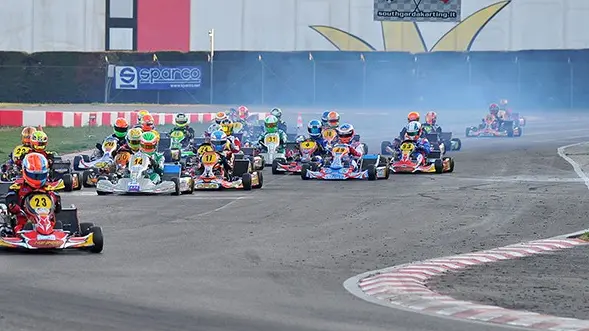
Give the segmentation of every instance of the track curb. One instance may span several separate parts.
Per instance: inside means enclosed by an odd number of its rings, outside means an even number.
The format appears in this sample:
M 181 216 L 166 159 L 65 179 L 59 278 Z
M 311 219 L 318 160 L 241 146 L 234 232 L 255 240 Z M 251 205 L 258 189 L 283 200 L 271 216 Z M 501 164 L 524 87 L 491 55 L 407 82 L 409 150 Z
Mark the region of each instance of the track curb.
M 455 299 L 449 296 L 437 293 L 426 286 L 434 277 L 438 277 L 447 272 L 458 272 L 469 267 L 530 256 L 549 253 L 581 246 L 589 245 L 589 242 L 573 238 L 589 231 L 588 229 L 546 239 L 530 241 L 482 251 L 430 259 L 366 272 L 348 279 L 342 284 L 350 293 L 364 300 L 383 306 L 464 321 L 489 323 L 500 326 L 540 330 L 565 331 L 589 331 L 589 320 L 560 317 L 525 311 L 520 311 Z M 580 145 L 585 143 L 577 143 L 557 148 L 557 153 L 573 166 L 574 170 L 589 188 L 589 178 L 582 170 L 579 164 L 565 154 L 566 148 Z

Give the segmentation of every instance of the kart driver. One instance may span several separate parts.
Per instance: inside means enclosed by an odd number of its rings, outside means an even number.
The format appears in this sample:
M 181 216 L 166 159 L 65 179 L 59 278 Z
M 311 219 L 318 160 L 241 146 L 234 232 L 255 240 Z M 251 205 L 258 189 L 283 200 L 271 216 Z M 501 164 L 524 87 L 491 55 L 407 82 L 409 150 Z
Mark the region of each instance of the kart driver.
M 217 112 L 215 116 L 214 121 L 216 124 L 221 125 L 221 122 L 226 119 L 228 119 L 228 114 L 227 116 L 226 112 Z
M 324 129 L 336 129 L 339 127 L 340 121 L 340 114 L 335 111 L 331 111 L 327 114 L 326 119 L 326 123 L 323 128 Z
M 272 115 L 276 117 L 278 121 L 278 129 L 284 131 L 282 132 L 287 132 L 287 125 L 285 121 L 283 121 L 281 117 L 282 115 L 283 114 L 281 109 L 279 108 L 274 108 L 270 111 L 270 115 Z
M 308 123 L 307 130 L 309 135 L 309 139 L 317 143 L 318 147 L 314 153 L 315 156 L 321 156 L 325 154 L 327 147 L 327 141 L 323 138 L 322 133 L 322 123 L 318 120 L 312 120 Z
M 493 120 L 491 126 L 492 128 L 497 129 L 501 126 L 502 122 L 502 120 L 499 116 L 500 109 L 498 105 L 494 103 L 489 106 L 489 114 L 482 120 L 483 124 L 483 127 L 486 126 L 486 121 L 490 120 L 489 115 L 492 116 Z
M 138 152 L 140 150 L 141 142 L 141 138 L 143 133 L 141 129 L 139 128 L 132 128 L 132 129 L 128 131 L 126 139 L 126 144 L 131 152 L 134 153 Z
M 247 119 L 249 118 L 250 114 L 249 115 L 249 110 L 246 106 L 242 105 L 238 107 L 237 111 L 239 120 L 243 122 L 243 123 L 247 123 Z
M 17 179 L 10 187 L 5 199 L 6 204 L 8 208 L 9 213 L 16 216 L 16 224 L 13 231 L 16 234 L 24 228 L 28 221 L 25 215 L 23 215 L 24 202 L 26 197 L 35 192 L 43 192 L 50 196 L 55 206 L 54 212 L 57 214 L 61 211 L 61 198 L 57 192 L 47 189 L 52 185 L 48 183 L 48 175 L 50 166 L 48 161 L 42 154 L 33 152 L 24 156 L 22 160 L 22 177 Z
M 6 171 L 6 169 L 17 161 L 24 154 L 30 152 L 31 148 L 31 138 L 33 133 L 37 131 L 34 127 L 30 126 L 26 126 L 21 132 L 21 144 L 16 146 L 13 150 L 9 155 L 9 159 L 7 163 L 2 167 L 2 171 Z
M 322 113 L 321 120 L 322 128 L 326 128 L 328 126 L 327 123 L 327 118 L 328 114 L 332 111 L 327 110 Z
M 233 122 L 228 118 L 224 120 L 223 120 L 221 124 L 220 125 L 221 129 L 226 135 L 229 142 L 230 148 L 232 153 L 239 153 L 241 149 L 241 143 L 239 139 L 233 135 Z
M 426 157 L 431 151 L 431 146 L 429 142 L 426 138 L 421 138 L 422 130 L 422 125 L 417 121 L 413 121 L 408 123 L 406 127 L 406 132 L 404 138 L 406 140 L 410 140 L 415 142 L 415 149 L 413 153 L 419 153 L 421 158 L 420 160 L 418 156 L 418 163 L 422 163 L 426 161 Z
M 340 143 L 348 145 L 348 150 L 349 150 L 348 154 L 351 158 L 351 163 L 356 170 L 359 163 L 357 163 L 358 159 L 362 157 L 363 153 L 357 149 L 350 145 L 355 134 L 354 128 L 351 124 L 345 123 L 335 129 L 338 136 L 338 143 Z
M 51 168 L 53 164 L 54 160 L 54 153 L 46 151 L 46 147 L 48 142 L 48 137 L 46 133 L 42 131 L 35 131 L 31 137 L 31 150 L 27 154 L 23 154 L 20 160 L 17 161 L 17 166 L 21 166 L 25 156 L 33 152 L 43 155 L 47 159 L 49 168 Z
M 147 114 L 143 116 L 141 128 L 144 133 L 147 132 L 152 132 L 156 137 L 156 143 L 159 142 L 160 136 L 159 132 L 155 129 L 155 120 L 152 114 Z
M 117 118 L 113 127 L 113 134 L 107 137 L 112 137 L 117 139 L 117 143 L 118 149 L 124 146 L 127 142 L 126 137 L 127 139 L 127 134 L 129 129 L 129 125 L 126 119 L 121 117 L 122 118 Z M 100 157 L 103 156 L 102 143 L 96 143 L 96 148 Z
M 441 127 L 437 124 L 437 116 L 436 112 L 431 111 L 427 113 L 426 114 L 425 118 L 425 122 L 422 126 L 423 131 L 428 134 L 433 133 L 441 133 L 442 131 Z
M 220 158 L 219 162 L 223 167 L 223 172 L 226 179 L 229 180 L 231 177 L 231 173 L 233 169 L 233 160 L 234 158 L 231 149 L 229 139 L 228 141 L 227 136 L 222 130 L 218 130 L 211 133 L 210 142 L 216 152 L 219 154 Z
M 138 114 L 137 115 L 137 124 L 133 127 L 136 128 L 141 128 L 142 126 L 143 117 L 146 115 L 151 114 L 146 110 L 139 110 Z
M 284 153 L 286 148 L 287 139 L 287 134 L 282 130 L 278 128 L 279 120 L 274 115 L 270 115 L 265 118 L 264 125 L 265 132 L 260 135 L 258 139 L 258 143 L 262 152 L 267 152 L 267 148 L 264 144 L 264 139 L 267 134 L 274 133 L 278 133 L 280 139 L 279 144 L 277 148 L 277 153 Z
M 412 111 L 407 115 L 408 124 L 414 121 L 419 122 L 420 122 L 420 115 L 418 112 Z M 401 141 L 402 140 L 403 140 L 405 136 L 407 128 L 407 126 L 405 126 L 401 131 L 399 135 Z
M 185 139 L 186 139 L 191 142 L 194 139 L 195 135 L 194 129 L 192 129 L 189 125 L 189 119 L 187 115 L 183 113 L 179 113 L 177 114 L 176 114 L 173 121 L 174 127 L 170 130 L 169 134 L 171 135 L 173 131 L 180 131 L 184 133 Z
M 157 152 L 157 148 L 158 140 L 157 136 L 151 131 L 147 131 L 149 132 L 145 132 L 141 135 L 139 151 L 148 155 L 150 160 L 150 167 L 153 172 L 149 176 L 150 180 L 155 183 L 159 183 L 163 174 L 164 162 L 165 160 L 162 154 Z

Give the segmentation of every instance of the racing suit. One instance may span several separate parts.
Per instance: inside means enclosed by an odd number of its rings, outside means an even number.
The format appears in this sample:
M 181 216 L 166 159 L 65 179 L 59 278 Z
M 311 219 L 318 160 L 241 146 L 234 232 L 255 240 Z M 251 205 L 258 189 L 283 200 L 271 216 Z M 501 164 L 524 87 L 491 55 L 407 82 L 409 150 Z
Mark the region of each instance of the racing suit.
M 54 152 L 49 152 L 45 150 L 38 150 L 30 149 L 28 153 L 23 153 L 21 157 L 16 163 L 19 168 L 23 167 L 22 166 L 22 162 L 27 154 L 30 153 L 38 153 L 44 156 L 48 161 L 48 166 L 51 168 L 53 164 L 54 160 Z
M 119 148 L 127 143 L 126 138 L 126 137 L 121 138 L 117 136 L 113 133 L 113 134 L 105 138 L 105 139 L 110 138 L 116 138 L 117 140 L 117 144 Z M 98 156 L 101 157 L 102 157 L 104 153 L 103 154 L 102 147 L 102 143 L 96 143 L 96 148 L 98 151 Z
M 280 153 L 284 153 L 286 148 L 287 139 L 287 135 L 284 130 L 278 129 L 278 131 L 277 132 L 280 138 L 279 147 L 278 145 L 277 152 Z M 267 134 L 270 134 L 265 132 L 265 133 L 261 134 L 258 139 L 258 143 L 260 146 L 260 150 L 263 152 L 267 152 L 267 148 L 264 144 L 264 139 Z
M 287 132 L 287 125 L 285 121 L 281 120 L 279 120 L 277 124 L 278 129 L 284 131 L 282 132 Z
M 363 153 L 359 151 L 353 146 L 349 144 L 347 144 L 348 146 L 348 155 L 350 159 L 350 162 L 354 169 L 357 169 L 358 167 L 358 160 L 362 157 Z
M 414 156 L 415 154 L 419 154 L 423 157 L 422 158 L 420 163 L 424 163 L 426 160 L 427 155 L 431 152 L 431 145 L 428 140 L 429 139 L 423 138 L 418 138 L 415 142 L 415 149 L 413 152 Z
M 195 132 L 194 129 L 188 126 L 184 126 L 186 127 L 175 127 L 171 129 L 169 133 L 170 135 L 175 131 L 179 131 L 183 132 L 186 138 L 185 137 L 185 141 L 191 141 L 193 140 L 195 136 Z
M 313 156 L 322 156 L 326 154 L 327 150 L 327 142 L 323 137 L 319 136 L 318 138 L 310 137 L 309 136 L 309 140 L 316 142 L 318 147 L 313 154 Z
M 16 224 L 13 230 L 15 233 L 21 230 L 28 221 L 25 215 L 21 214 L 24 202 L 24 201 L 27 196 L 36 192 L 42 192 L 48 194 L 51 198 L 55 206 L 54 212 L 57 214 L 61 211 L 61 196 L 55 191 L 46 190 L 48 184 L 38 190 L 28 185 L 23 178 L 19 178 L 11 185 L 5 199 L 8 210 L 10 213 L 16 216 Z
M 9 158 L 7 162 L 1 166 L 0 171 L 2 173 L 4 173 L 8 171 L 16 165 L 18 169 L 20 169 L 18 166 L 18 162 L 21 156 L 25 155 L 31 151 L 31 147 L 29 146 L 21 145 L 17 145 L 9 155 Z
M 150 161 L 150 168 L 153 172 L 150 174 L 149 178 L 156 184 L 160 182 L 162 177 L 164 173 L 163 171 L 165 159 L 164 158 L 163 153 L 153 152 L 155 153 L 149 154 L 145 154 L 149 155 Z
M 441 127 L 436 124 L 433 125 L 425 123 L 421 125 L 423 126 L 422 127 L 423 131 L 428 134 L 437 133 L 439 134 L 443 132 L 442 131 Z

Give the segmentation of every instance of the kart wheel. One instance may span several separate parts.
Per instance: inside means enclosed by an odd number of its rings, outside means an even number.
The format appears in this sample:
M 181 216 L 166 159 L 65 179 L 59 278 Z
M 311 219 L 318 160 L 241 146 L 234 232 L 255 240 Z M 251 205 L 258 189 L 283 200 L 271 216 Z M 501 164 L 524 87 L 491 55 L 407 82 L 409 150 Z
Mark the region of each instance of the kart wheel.
M 307 164 L 303 164 L 301 168 L 301 172 L 300 175 L 302 180 L 308 180 L 307 173 L 309 170 L 309 165 Z
M 96 191 L 97 193 L 97 195 L 102 196 L 111 194 L 108 192 L 100 191 Z
M 79 167 L 80 162 L 83 160 L 82 156 L 80 155 L 76 155 L 73 160 L 73 169 L 77 171 L 82 170 Z
M 85 170 L 82 174 L 82 183 L 84 187 L 89 188 L 93 186 L 94 185 L 89 184 L 90 176 L 92 174 L 91 171 L 87 170 Z
M 179 178 L 172 178 L 172 182 L 174 182 L 175 190 L 171 195 L 178 196 L 181 194 L 180 187 L 180 182 Z
M 97 226 L 92 226 L 94 227 L 90 228 L 90 233 L 94 234 L 93 235 L 94 246 L 93 246 L 88 250 L 92 253 L 100 253 L 102 252 L 104 243 L 102 231 L 101 227 Z
M 381 143 L 381 154 L 386 155 L 391 155 L 391 153 L 387 151 L 387 147 L 391 145 L 391 142 L 389 141 L 384 141 L 382 142 Z
M 258 189 L 262 188 L 263 184 L 263 173 L 261 171 L 257 171 L 258 179 L 258 185 L 253 186 L 254 189 Z
M 367 168 L 368 174 L 368 180 L 372 181 L 377 180 L 377 170 L 375 165 L 373 164 L 369 164 Z
M 93 226 L 94 228 L 94 223 L 88 222 L 84 223 L 80 223 L 79 226 L 79 233 L 83 236 L 85 236 L 91 233 L 91 230 Z
M 283 159 L 274 159 L 272 163 L 272 174 L 274 175 L 278 175 L 282 173 L 279 171 L 278 170 L 279 165 L 282 160 Z
M 250 173 L 244 173 L 242 176 L 242 181 L 243 189 L 247 191 L 248 191 L 252 189 L 252 178 Z
M 194 179 L 191 178 L 190 181 L 188 194 L 192 194 L 194 193 L 195 183 Z
M 461 140 L 458 138 L 452 138 L 451 140 L 451 144 L 450 146 L 452 147 L 451 150 L 460 151 L 461 149 Z
M 443 161 L 440 159 L 436 159 L 434 163 L 435 172 L 439 174 L 443 172 Z
M 74 180 L 73 190 L 77 190 L 75 191 L 81 190 L 83 186 L 82 185 L 79 173 L 75 173 L 72 175 Z
M 447 172 L 450 173 L 452 173 L 454 170 L 454 160 L 453 158 L 449 158 L 449 168 Z
M 73 191 L 73 178 L 71 174 L 64 174 L 62 178 L 63 183 L 65 188 L 64 187 L 64 191 L 69 192 Z

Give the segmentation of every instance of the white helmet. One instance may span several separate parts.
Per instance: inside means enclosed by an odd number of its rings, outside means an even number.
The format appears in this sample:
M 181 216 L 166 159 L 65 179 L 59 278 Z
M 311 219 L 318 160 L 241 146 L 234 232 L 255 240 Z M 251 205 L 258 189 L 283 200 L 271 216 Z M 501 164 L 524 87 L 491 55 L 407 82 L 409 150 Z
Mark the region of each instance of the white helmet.
M 417 140 L 420 136 L 422 128 L 422 124 L 417 121 L 410 121 L 406 126 L 406 130 L 405 139 L 413 140 Z

